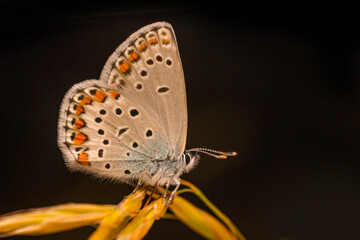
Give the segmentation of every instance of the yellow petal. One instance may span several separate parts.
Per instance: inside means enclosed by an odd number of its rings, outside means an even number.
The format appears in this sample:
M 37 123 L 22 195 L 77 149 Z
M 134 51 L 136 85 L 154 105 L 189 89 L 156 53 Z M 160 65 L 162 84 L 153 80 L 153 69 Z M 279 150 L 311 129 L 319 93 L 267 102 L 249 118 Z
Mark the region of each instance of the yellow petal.
M 207 239 L 238 239 L 234 235 L 230 233 L 226 227 L 219 221 L 215 218 L 204 211 L 194 206 L 190 202 L 179 196 L 177 196 L 169 207 L 176 217 L 191 229 L 200 235 Z
M 97 223 L 106 216 L 109 212 L 113 211 L 114 205 L 77 204 L 69 203 L 71 204 L 65 204 L 49 207 L 26 210 L 19 212 L 11 213 L 4 216 L 0 216 L 0 237 L 15 235 L 40 235 L 59 232 L 68 230 Z
M 125 240 L 129 239 L 133 240 L 142 239 L 148 232 L 153 224 L 155 220 L 159 220 L 165 213 L 167 209 L 167 205 L 164 204 L 164 200 L 161 196 L 159 199 L 153 201 L 149 205 L 142 209 L 136 217 L 118 234 L 117 240 Z

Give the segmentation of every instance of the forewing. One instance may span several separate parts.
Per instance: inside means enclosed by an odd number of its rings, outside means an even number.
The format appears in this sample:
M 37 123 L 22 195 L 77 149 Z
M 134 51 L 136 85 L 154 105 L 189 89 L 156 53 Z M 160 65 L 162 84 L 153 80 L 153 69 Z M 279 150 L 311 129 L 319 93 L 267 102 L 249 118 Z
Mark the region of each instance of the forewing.
M 167 159 L 179 159 L 185 148 L 187 129 L 187 115 L 186 96 L 184 76 L 182 66 L 175 35 L 171 25 L 165 22 L 159 22 L 144 27 L 133 34 L 122 44 L 115 51 L 108 60 L 101 74 L 100 81 L 110 84 L 128 95 L 128 99 L 142 107 L 146 110 L 154 121 L 158 122 L 160 126 L 165 132 L 164 137 L 167 141 L 168 151 Z

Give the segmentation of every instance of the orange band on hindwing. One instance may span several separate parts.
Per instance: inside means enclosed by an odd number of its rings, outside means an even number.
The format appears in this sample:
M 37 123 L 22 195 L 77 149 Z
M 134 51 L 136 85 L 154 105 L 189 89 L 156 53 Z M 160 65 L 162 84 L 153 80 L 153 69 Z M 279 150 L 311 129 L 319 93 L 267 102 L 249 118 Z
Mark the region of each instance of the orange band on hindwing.
M 126 73 L 129 72 L 130 68 L 130 64 L 128 62 L 124 61 L 122 61 L 121 63 L 120 61 L 119 69 L 122 73 Z
M 80 105 L 84 105 L 89 104 L 92 102 L 92 98 L 88 96 L 84 97 L 79 103 Z
M 139 47 L 138 49 L 140 52 L 144 52 L 147 48 L 147 47 L 146 43 L 142 43 Z
M 130 55 L 129 53 L 129 60 L 132 62 L 139 60 L 139 56 L 138 53 L 134 52 L 133 51 Z
M 76 114 L 78 115 L 84 112 L 84 108 L 81 106 L 76 106 L 75 111 Z
M 116 101 L 120 96 L 120 94 L 116 91 L 110 90 L 109 93 L 113 99 L 114 98 Z
M 106 94 L 102 91 L 97 91 L 94 96 L 94 100 L 101 103 L 104 102 L 105 98 L 106 98 Z
M 88 166 L 90 165 L 90 162 L 88 162 L 88 154 L 86 153 L 82 153 L 78 155 L 77 161 L 83 165 Z
M 162 39 L 161 41 L 163 45 L 167 45 L 171 42 L 170 41 L 166 39 Z
M 77 129 L 79 129 L 85 126 L 85 122 L 83 120 L 79 119 L 74 122 L 74 127 Z
M 156 38 L 151 38 L 153 39 L 149 39 L 149 44 L 152 45 L 156 45 L 158 41 L 157 40 Z
M 74 134 L 73 139 L 73 143 L 76 145 L 80 145 L 84 143 L 87 139 L 86 135 L 82 134 L 84 133 L 78 132 L 80 133 Z

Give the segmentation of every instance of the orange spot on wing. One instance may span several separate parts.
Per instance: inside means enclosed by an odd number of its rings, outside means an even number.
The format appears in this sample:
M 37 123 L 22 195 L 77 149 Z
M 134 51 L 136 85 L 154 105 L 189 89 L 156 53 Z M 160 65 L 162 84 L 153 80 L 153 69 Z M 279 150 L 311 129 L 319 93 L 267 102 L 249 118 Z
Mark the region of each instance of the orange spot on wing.
M 148 48 L 147 47 L 146 43 L 144 43 L 140 45 L 138 49 L 139 49 L 139 51 L 143 52 L 144 51 Z
M 85 125 L 85 122 L 83 120 L 79 119 L 80 120 L 76 120 L 74 124 L 74 127 L 77 129 L 79 129 Z
M 84 143 L 87 139 L 87 137 L 82 133 L 81 132 L 77 133 L 74 137 L 73 142 L 75 145 L 80 145 Z
M 106 94 L 102 91 L 97 91 L 95 95 L 94 96 L 94 100 L 98 102 L 103 102 L 105 100 L 106 96 Z
M 112 97 L 113 98 L 117 100 L 120 96 L 121 95 L 117 92 L 112 90 L 110 90 L 109 93 Z
M 150 45 L 154 45 L 158 43 L 156 42 L 158 42 L 156 38 L 152 38 L 154 39 L 149 39 L 149 43 Z
M 121 63 L 119 67 L 119 69 L 122 73 L 126 73 L 125 72 L 129 71 L 130 67 L 129 63 L 124 61 L 124 62 Z
M 75 110 L 75 113 L 78 115 L 84 112 L 84 108 L 81 106 L 77 106 Z
M 129 56 L 129 60 L 132 62 L 138 60 L 139 56 L 138 53 L 134 52 L 132 52 Z
M 77 161 L 83 165 L 88 166 L 91 164 L 88 162 L 88 154 L 86 153 L 82 153 L 78 155 Z
M 166 45 L 170 43 L 170 41 L 166 39 L 163 39 L 161 40 L 162 44 Z
M 90 104 L 92 100 L 92 98 L 88 96 L 86 97 L 85 97 L 78 103 L 82 105 Z

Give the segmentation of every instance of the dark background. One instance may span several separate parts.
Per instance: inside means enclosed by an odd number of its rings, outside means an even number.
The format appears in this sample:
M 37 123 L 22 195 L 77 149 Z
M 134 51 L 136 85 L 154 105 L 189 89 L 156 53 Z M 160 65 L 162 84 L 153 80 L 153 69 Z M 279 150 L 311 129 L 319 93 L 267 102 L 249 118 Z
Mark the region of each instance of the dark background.
M 242 12 L 240 6 L 176 5 L 163 7 L 159 4 L 121 3 L 106 6 L 87 3 L 76 5 L 54 2 L 36 1 L 32 4 L 16 1 L 1 4 L 1 29 L 0 70 L 1 87 L 0 102 L 1 149 L 0 172 L 1 191 L 0 214 L 20 209 L 46 206 L 69 202 L 115 204 L 132 191 L 130 186 L 99 181 L 78 173 L 71 173 L 66 169 L 56 142 L 58 110 L 63 96 L 72 85 L 85 79 L 98 78 L 106 60 L 121 42 L 142 26 L 161 20 L 169 21 L 175 29 L 185 74 L 188 98 L 189 125 L 187 147 L 205 147 L 228 151 L 236 150 L 239 157 L 220 160 L 204 155 L 197 169 L 182 177 L 196 185 L 226 214 L 230 217 L 248 239 L 359 239 L 360 193 L 359 159 L 360 113 L 359 102 L 360 52 L 359 29 L 356 15 L 335 13 L 301 11 L 297 13 Z M 155 223 L 146 238 L 202 239 L 178 221 L 162 220 Z M 86 239 L 93 230 L 89 227 L 54 235 L 39 237 L 14 237 L 11 239 Z M 190 195 L 182 195 L 201 207 L 201 203 Z

